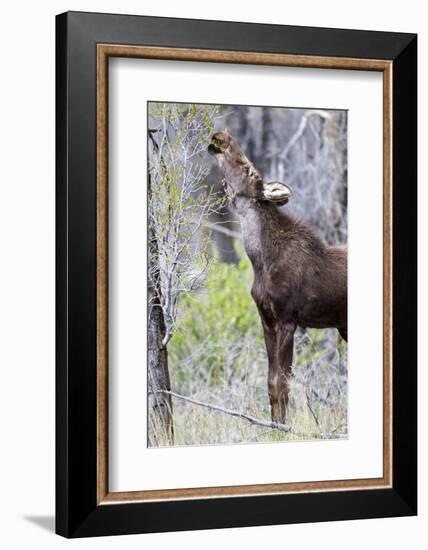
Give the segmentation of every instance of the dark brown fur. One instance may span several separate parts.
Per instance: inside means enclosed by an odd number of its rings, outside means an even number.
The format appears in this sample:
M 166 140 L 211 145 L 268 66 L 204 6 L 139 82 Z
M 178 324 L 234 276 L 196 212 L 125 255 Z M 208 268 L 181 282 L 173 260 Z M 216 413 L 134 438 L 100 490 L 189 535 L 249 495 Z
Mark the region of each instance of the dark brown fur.
M 343 338 L 347 340 L 347 247 L 326 246 L 310 227 L 277 208 L 275 204 L 264 199 L 263 187 L 264 183 L 259 173 L 228 134 L 221 132 L 214 135 L 210 152 L 216 155 L 226 180 L 227 191 L 232 203 L 241 217 L 245 249 L 253 265 L 254 279 L 252 295 L 257 305 L 263 326 L 269 364 L 268 383 L 272 419 L 277 422 L 285 422 L 288 405 L 289 379 L 293 357 L 293 338 L 297 326 L 319 328 L 336 327 Z

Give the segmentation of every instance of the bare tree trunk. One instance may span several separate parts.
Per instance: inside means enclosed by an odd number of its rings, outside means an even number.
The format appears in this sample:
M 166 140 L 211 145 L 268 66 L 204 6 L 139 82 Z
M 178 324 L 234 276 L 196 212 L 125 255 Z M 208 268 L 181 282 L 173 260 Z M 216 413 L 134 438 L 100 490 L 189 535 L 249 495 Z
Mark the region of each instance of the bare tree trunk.
M 164 444 L 173 444 L 173 412 L 171 395 L 160 392 L 171 390 L 168 362 L 167 347 L 162 345 L 166 332 L 163 310 L 159 303 L 160 290 L 160 282 L 158 276 L 153 279 L 148 278 L 148 371 L 148 442 L 148 446 L 158 446 Z M 159 256 L 158 251 L 158 243 L 149 224 L 148 231 L 148 273 L 160 273 L 153 264 Z M 151 184 L 151 177 L 148 173 L 148 193 L 150 198 Z M 156 147 L 156 142 L 152 139 L 153 143 Z
M 233 134 L 239 136 L 248 157 L 252 160 L 254 153 L 254 141 L 249 119 L 250 115 L 250 111 L 248 107 L 244 106 L 235 106 L 233 110 L 232 116 L 228 116 L 226 125 Z M 237 264 L 241 261 L 234 244 L 235 240 L 231 235 L 224 232 L 214 232 L 213 236 L 219 253 L 220 261 L 224 263 Z M 235 233 L 237 229 L 236 218 L 226 203 L 222 208 L 215 212 L 210 214 L 210 222 L 213 224 L 221 224 L 221 227 Z M 209 183 L 220 196 L 223 192 L 222 177 L 217 167 L 214 167 L 207 179 Z
M 235 249 L 234 243 L 235 239 L 225 233 L 213 231 L 212 236 L 215 242 L 219 255 L 220 261 L 224 263 L 235 264 L 239 263 L 239 257 Z M 217 224 L 221 227 L 232 231 L 236 231 L 236 224 L 233 223 L 233 215 L 227 205 L 227 203 L 216 211 L 211 213 L 209 219 L 212 224 Z M 223 188 L 221 182 L 221 175 L 216 167 L 207 177 L 208 183 L 213 187 L 214 193 L 220 196 L 223 192 Z
M 149 402 L 149 417 L 148 440 L 149 446 L 158 446 L 162 444 L 173 444 L 173 415 L 171 395 L 158 392 L 162 391 L 170 391 L 171 389 L 168 365 L 168 357 L 167 348 L 162 346 L 162 341 L 165 335 L 165 324 L 161 307 L 157 305 L 149 305 L 148 326 L 148 380 Z M 153 288 L 149 287 L 148 292 L 149 303 L 157 300 Z
M 275 134 L 271 109 L 264 107 L 262 110 L 262 124 L 261 147 L 262 154 L 260 159 L 257 160 L 257 164 L 266 178 L 270 178 L 273 177 L 274 169 L 274 154 L 276 146 L 275 145 Z

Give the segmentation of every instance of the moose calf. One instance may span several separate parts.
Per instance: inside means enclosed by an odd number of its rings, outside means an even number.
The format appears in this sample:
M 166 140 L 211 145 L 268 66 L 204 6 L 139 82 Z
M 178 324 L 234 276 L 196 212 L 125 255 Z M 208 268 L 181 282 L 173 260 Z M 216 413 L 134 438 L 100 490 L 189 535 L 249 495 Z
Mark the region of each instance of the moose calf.
M 209 153 L 215 155 L 224 177 L 225 190 L 231 204 L 240 217 L 245 250 L 251 261 L 254 272 L 254 283 L 251 291 L 261 317 L 269 363 L 268 384 L 272 421 L 285 423 L 289 397 L 289 380 L 293 358 L 293 341 L 296 326 L 318 328 L 336 327 L 341 335 L 347 341 L 347 248 L 343 246 L 326 246 L 310 227 L 278 208 L 287 203 L 291 195 L 290 186 L 279 182 L 265 182 L 260 174 L 227 132 L 218 132 L 213 135 L 208 149 Z

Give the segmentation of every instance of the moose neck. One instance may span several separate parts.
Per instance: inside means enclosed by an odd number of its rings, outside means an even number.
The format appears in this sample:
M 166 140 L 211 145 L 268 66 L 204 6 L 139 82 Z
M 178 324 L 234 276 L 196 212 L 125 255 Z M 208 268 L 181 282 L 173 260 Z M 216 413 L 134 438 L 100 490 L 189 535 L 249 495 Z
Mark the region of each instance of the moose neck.
M 257 201 L 241 196 L 237 196 L 234 200 L 234 206 L 240 218 L 241 222 L 242 233 L 245 250 L 252 263 L 255 270 L 263 269 L 268 251 L 266 245 L 268 241 L 264 236 L 276 234 L 277 228 L 274 226 L 286 225 L 288 221 L 288 217 L 279 212 L 276 206 L 270 203 Z
M 279 232 L 281 226 L 288 225 L 289 221 L 288 217 L 282 215 L 274 204 L 260 200 L 261 190 L 263 183 L 262 177 L 258 171 L 236 145 L 217 157 L 227 186 L 227 190 L 232 206 L 237 212 L 241 219 L 243 240 L 245 249 L 256 271 L 260 270 L 269 261 L 272 248 L 270 244 L 273 235 Z

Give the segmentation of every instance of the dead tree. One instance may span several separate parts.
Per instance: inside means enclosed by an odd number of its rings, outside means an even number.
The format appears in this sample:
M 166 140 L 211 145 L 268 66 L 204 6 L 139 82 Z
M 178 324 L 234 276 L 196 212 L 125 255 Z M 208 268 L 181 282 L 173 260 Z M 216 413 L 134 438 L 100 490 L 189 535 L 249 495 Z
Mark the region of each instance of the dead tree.
M 220 261 L 229 264 L 235 264 L 239 263 L 239 257 L 235 248 L 235 240 L 231 235 L 236 229 L 236 224 L 233 219 L 233 215 L 230 210 L 226 201 L 215 210 L 211 212 L 209 218 L 212 230 L 212 236 L 215 242 Z M 222 177 L 218 169 L 214 166 L 213 170 L 209 174 L 206 179 L 206 183 L 211 186 L 215 195 L 221 197 L 224 192 L 222 185 Z
M 152 227 L 148 223 L 148 338 L 148 370 L 149 416 L 148 439 L 149 446 L 158 446 L 164 440 L 171 444 L 173 440 L 173 413 L 171 396 L 165 392 L 171 390 L 168 362 L 167 348 L 163 344 L 166 334 L 164 314 L 158 298 L 162 291 L 160 283 L 160 270 L 157 264 L 159 256 L 158 242 Z M 148 199 L 150 204 L 151 192 L 151 176 L 149 171 L 148 178 Z M 149 129 L 149 136 L 154 147 L 158 147 L 157 143 Z
M 171 443 L 173 438 L 171 396 L 166 392 L 171 390 L 168 363 L 167 346 L 175 332 L 180 299 L 182 295 L 191 293 L 202 285 L 210 260 L 207 253 L 210 238 L 201 231 L 209 214 L 217 208 L 218 200 L 204 181 L 210 168 L 200 158 L 201 152 L 206 150 L 212 126 L 211 122 L 217 111 L 215 106 L 154 103 L 149 105 L 149 120 L 152 125 L 149 130 L 148 167 L 148 230 L 149 240 L 148 267 L 149 351 L 148 355 L 149 371 L 149 430 L 152 444 Z

